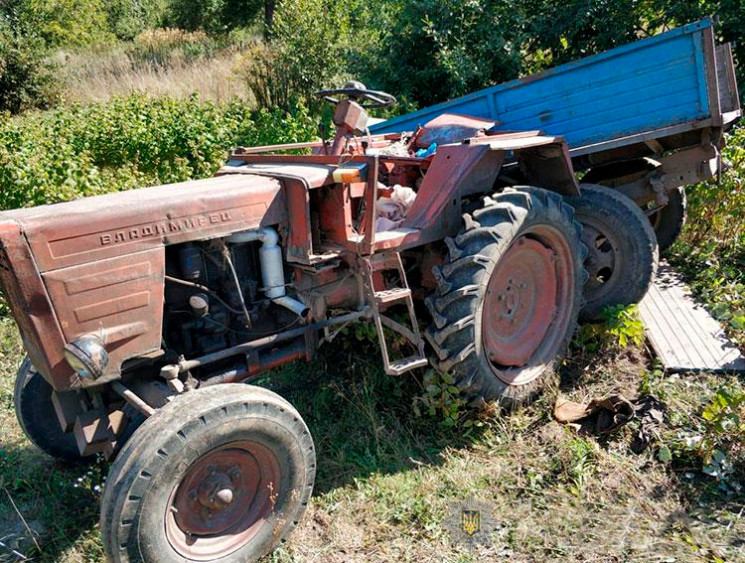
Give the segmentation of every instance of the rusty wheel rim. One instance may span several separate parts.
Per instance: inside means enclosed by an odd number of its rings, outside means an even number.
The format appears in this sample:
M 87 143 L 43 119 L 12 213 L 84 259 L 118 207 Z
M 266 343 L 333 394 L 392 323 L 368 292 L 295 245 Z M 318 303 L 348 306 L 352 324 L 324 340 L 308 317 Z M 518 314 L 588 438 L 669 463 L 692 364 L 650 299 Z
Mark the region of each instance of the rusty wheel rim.
M 622 265 L 620 262 L 622 258 L 618 239 L 612 234 L 607 232 L 588 221 L 583 224 L 582 241 L 587 248 L 588 253 L 584 263 L 584 267 L 588 273 L 588 279 L 585 285 L 586 293 L 596 299 L 601 297 L 611 290 L 618 282 L 617 272 L 621 270 Z
M 266 447 L 258 443 L 243 441 L 224 445 L 211 451 L 194 461 L 184 474 L 170 495 L 165 520 L 166 536 L 172 547 L 181 555 L 192 560 L 207 561 L 227 556 L 247 544 L 267 522 L 276 501 L 280 479 L 280 468 L 275 455 Z
M 562 235 L 551 227 L 542 227 L 525 234 L 513 242 L 494 268 L 487 287 L 482 314 L 482 340 L 487 358 L 495 375 L 507 385 L 521 385 L 531 382 L 542 373 L 546 362 L 551 361 L 562 342 L 571 316 L 571 302 L 574 273 L 571 249 Z

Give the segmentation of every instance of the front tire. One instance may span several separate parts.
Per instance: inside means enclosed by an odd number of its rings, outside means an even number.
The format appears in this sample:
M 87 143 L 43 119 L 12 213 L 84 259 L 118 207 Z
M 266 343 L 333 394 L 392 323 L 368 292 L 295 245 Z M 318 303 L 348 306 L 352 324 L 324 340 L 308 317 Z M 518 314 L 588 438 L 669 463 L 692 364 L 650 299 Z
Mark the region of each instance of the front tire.
M 14 389 L 14 402 L 17 419 L 22 429 L 30 441 L 44 452 L 54 458 L 67 463 L 76 464 L 83 464 L 92 462 L 96 456 L 82 457 L 72 432 L 65 433 L 59 423 L 52 401 L 53 388 L 33 366 L 30 360 L 27 356 L 23 361 L 17 373 Z
M 267 554 L 284 541 L 300 520 L 311 495 L 315 477 L 315 453 L 312 438 L 300 415 L 287 401 L 266 389 L 240 384 L 225 384 L 189 392 L 176 398 L 145 421 L 125 446 L 111 467 L 102 501 L 101 528 L 106 553 L 114 562 L 254 561 Z
M 475 405 L 496 399 L 507 407 L 514 407 L 529 400 L 550 382 L 555 358 L 564 350 L 576 327 L 585 274 L 582 266 L 585 250 L 580 241 L 581 227 L 573 218 L 572 210 L 559 195 L 538 188 L 520 187 L 484 199 L 482 207 L 470 215 L 464 215 L 464 228 L 455 239 L 445 239 L 450 253 L 444 265 L 433 270 L 438 286 L 437 293 L 426 301 L 434 322 L 425 334 L 436 355 L 432 363 L 438 370 L 452 373 L 461 392 Z

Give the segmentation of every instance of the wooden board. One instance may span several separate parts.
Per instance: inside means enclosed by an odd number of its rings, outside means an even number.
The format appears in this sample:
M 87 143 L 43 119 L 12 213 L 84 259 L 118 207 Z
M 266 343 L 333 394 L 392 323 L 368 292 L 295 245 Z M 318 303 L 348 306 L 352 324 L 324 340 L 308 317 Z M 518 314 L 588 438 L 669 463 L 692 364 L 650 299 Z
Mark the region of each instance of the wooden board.
M 662 260 L 656 278 L 648 293 L 639 305 L 640 314 L 649 341 L 661 360 L 666 370 L 673 371 L 745 371 L 745 359 L 739 350 L 726 336 L 720 324 L 700 305 L 696 303 L 678 274 L 666 263 Z

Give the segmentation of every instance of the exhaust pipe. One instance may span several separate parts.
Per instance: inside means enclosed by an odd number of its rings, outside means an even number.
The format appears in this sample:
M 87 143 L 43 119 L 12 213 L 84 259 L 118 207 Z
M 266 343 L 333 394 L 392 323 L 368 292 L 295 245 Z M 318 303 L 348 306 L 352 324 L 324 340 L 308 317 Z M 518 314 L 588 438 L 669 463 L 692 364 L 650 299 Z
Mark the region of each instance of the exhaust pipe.
M 261 241 L 262 245 L 259 251 L 260 261 L 262 272 L 263 293 L 274 303 L 288 309 L 301 317 L 305 318 L 309 312 L 309 308 L 305 304 L 298 300 L 286 295 L 282 255 L 282 250 L 278 243 L 279 239 L 278 233 L 273 228 L 265 227 L 257 230 L 247 231 L 232 234 L 227 240 L 228 244 L 239 244 L 257 241 Z

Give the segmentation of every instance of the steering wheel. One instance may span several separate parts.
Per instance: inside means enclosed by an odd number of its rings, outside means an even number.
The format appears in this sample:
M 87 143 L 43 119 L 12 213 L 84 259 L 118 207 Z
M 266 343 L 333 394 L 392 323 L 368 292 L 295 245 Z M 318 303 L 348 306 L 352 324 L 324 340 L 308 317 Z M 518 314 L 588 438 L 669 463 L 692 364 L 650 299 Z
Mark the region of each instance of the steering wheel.
M 385 92 L 367 89 L 363 83 L 356 81 L 350 81 L 345 84 L 343 88 L 322 90 L 315 92 L 315 95 L 336 106 L 341 100 L 332 96 L 342 95 L 359 103 L 361 107 L 366 109 L 384 107 L 390 106 L 396 103 L 396 98 Z

